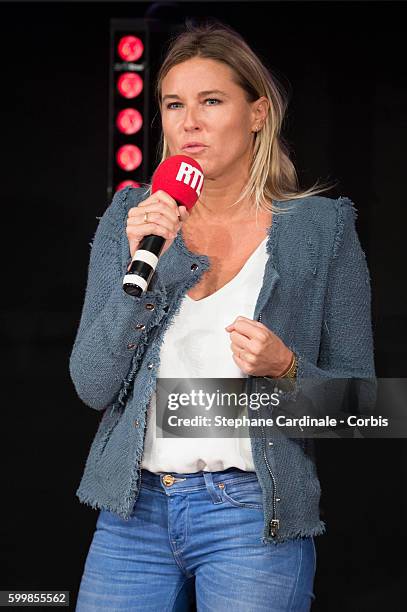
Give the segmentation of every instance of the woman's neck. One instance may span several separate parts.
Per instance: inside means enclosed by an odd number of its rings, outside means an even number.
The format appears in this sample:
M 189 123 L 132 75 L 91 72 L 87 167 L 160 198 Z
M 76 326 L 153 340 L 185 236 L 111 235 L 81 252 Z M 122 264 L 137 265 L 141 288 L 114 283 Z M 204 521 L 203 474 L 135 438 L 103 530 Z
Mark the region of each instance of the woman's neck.
M 220 222 L 224 221 L 230 223 L 234 221 L 238 221 L 254 214 L 254 208 L 251 202 L 246 198 L 235 205 L 231 206 L 240 197 L 244 184 L 238 185 L 226 185 L 223 181 L 223 184 L 213 181 L 213 183 L 206 186 L 197 202 L 191 211 L 191 216 L 198 221 L 207 223 L 213 221 Z

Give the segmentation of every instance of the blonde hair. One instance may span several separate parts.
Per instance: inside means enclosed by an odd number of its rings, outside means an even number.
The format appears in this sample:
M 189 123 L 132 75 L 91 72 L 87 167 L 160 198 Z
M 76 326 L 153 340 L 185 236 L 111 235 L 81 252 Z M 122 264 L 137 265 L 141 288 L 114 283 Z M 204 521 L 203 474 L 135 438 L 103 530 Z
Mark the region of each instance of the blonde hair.
M 260 209 L 275 212 L 283 212 L 280 208 L 272 203 L 273 200 L 285 201 L 318 194 L 331 188 L 331 186 L 314 184 L 311 188 L 303 190 L 299 187 L 297 174 L 293 163 L 289 158 L 288 148 L 281 134 L 282 126 L 288 102 L 288 97 L 283 87 L 265 66 L 240 35 L 231 28 L 217 21 L 196 25 L 186 22 L 186 30 L 175 37 L 171 42 L 165 58 L 157 75 L 155 92 L 160 112 L 162 107 L 162 81 L 173 66 L 195 57 L 207 58 L 221 62 L 231 68 L 236 82 L 246 93 L 247 101 L 252 102 L 265 95 L 269 102 L 267 117 L 260 131 L 254 133 L 253 155 L 249 171 L 249 179 L 240 196 L 233 206 L 245 199 L 255 202 L 256 210 Z M 161 131 L 160 147 L 161 163 L 169 156 L 169 150 L 163 131 Z

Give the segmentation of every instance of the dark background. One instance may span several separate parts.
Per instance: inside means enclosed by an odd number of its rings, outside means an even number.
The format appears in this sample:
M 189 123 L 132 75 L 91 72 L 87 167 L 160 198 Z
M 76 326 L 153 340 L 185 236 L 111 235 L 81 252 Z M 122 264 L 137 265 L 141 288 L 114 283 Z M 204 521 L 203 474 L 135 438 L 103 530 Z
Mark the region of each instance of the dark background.
M 74 603 L 98 513 L 78 502 L 75 493 L 100 416 L 79 400 L 68 375 L 68 361 L 82 308 L 91 240 L 107 204 L 109 18 L 142 17 L 152 2 L 0 3 L 2 187 L 2 295 L 0 317 L 3 383 L 0 548 L 0 589 L 69 589 Z M 292 91 L 284 132 L 304 188 L 319 178 L 339 182 L 328 197 L 349 196 L 359 210 L 357 228 L 371 271 L 373 299 L 372 307 L 377 376 L 404 377 L 407 369 L 406 340 L 405 240 L 406 202 L 405 191 L 406 87 L 404 2 L 182 2 L 172 9 L 154 8 L 155 16 L 215 16 L 237 29 Z M 405 440 L 319 440 L 318 466 L 323 492 L 321 506 L 328 533 L 316 539 L 318 562 L 313 610 L 345 611 L 405 610 L 407 576 L 405 519 L 407 457 Z

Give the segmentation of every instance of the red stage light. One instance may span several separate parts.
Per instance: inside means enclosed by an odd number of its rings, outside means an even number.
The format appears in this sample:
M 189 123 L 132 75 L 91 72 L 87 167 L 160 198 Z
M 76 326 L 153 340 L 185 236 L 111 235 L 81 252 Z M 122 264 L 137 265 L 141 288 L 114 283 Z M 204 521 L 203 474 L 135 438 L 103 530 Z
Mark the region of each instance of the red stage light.
M 121 190 L 128 186 L 131 186 L 135 188 L 142 186 L 137 181 L 129 180 L 124 180 L 126 181 L 122 181 L 118 186 L 117 184 L 116 192 Z
M 126 98 L 133 98 L 139 95 L 143 89 L 143 81 L 141 77 L 136 73 L 132 72 L 127 72 L 122 74 L 119 78 L 117 82 L 117 87 L 120 94 Z
M 118 45 L 118 52 L 121 58 L 125 61 L 129 62 L 133 62 L 139 59 L 143 53 L 144 47 L 142 41 L 137 37 L 130 35 L 121 38 Z
M 116 160 L 118 164 L 123 170 L 127 171 L 131 171 L 139 167 L 142 161 L 142 155 L 141 151 L 137 146 L 128 144 L 120 147 L 116 154 Z
M 122 133 L 127 134 L 133 134 L 137 132 L 141 129 L 143 121 L 141 114 L 136 109 L 130 108 L 126 108 L 118 113 L 116 121 L 116 126 Z

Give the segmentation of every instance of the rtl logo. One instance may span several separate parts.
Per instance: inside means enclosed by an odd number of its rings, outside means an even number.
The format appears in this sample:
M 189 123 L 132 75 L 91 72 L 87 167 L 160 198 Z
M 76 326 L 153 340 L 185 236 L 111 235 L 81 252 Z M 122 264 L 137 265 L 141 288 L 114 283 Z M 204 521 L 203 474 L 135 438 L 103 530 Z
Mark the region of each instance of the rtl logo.
M 194 189 L 198 196 L 200 195 L 203 182 L 204 178 L 203 173 L 199 171 L 196 167 L 185 162 L 181 162 L 176 178 L 177 181 L 182 182 L 187 185 Z

